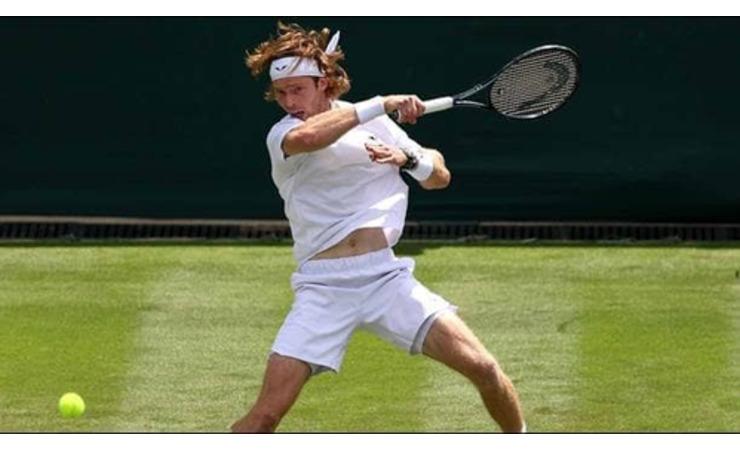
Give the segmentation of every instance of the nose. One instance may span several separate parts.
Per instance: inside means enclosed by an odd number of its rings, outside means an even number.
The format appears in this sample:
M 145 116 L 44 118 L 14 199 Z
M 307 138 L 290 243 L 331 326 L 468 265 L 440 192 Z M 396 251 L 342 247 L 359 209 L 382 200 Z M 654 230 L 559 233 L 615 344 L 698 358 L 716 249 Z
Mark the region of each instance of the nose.
M 286 95 L 284 99 L 284 103 L 287 110 L 293 110 L 297 105 L 295 97 L 290 95 Z

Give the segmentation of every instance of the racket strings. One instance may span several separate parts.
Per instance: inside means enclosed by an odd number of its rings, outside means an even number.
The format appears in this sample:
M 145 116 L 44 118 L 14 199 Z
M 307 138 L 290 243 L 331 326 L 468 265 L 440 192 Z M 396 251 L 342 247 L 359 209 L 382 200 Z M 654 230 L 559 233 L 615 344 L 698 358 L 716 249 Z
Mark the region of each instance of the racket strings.
M 514 118 L 531 118 L 546 114 L 563 104 L 576 88 L 577 82 L 577 62 L 572 54 L 560 50 L 551 50 L 530 55 L 516 62 L 504 70 L 490 88 L 489 94 L 491 105 L 503 115 Z

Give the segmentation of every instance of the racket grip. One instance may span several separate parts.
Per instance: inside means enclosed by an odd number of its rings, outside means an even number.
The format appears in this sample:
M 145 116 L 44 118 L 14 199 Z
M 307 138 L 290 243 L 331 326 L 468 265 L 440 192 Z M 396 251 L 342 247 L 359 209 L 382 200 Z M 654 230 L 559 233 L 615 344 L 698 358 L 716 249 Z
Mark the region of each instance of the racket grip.
M 452 108 L 454 105 L 454 101 L 453 97 L 442 97 L 429 100 L 423 102 L 425 106 L 425 114 L 428 114 L 443 111 Z
M 425 107 L 425 115 L 428 114 L 443 111 L 452 108 L 454 105 L 454 101 L 453 97 L 440 97 L 434 99 L 428 100 L 423 102 Z M 396 121 L 399 119 L 399 115 L 398 111 L 392 111 L 389 115 L 392 119 Z

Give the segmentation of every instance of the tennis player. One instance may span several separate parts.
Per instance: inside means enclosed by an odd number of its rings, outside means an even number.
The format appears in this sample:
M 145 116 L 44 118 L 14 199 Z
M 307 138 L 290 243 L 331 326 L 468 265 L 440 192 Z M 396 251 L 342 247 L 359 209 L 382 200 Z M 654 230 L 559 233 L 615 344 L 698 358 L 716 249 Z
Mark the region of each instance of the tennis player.
M 278 35 L 258 45 L 247 57 L 247 66 L 255 77 L 267 70 L 272 80 L 265 99 L 274 100 L 287 114 L 269 130 L 266 141 L 272 165 L 272 178 L 284 202 L 284 211 L 290 223 L 298 267 L 291 279 L 295 297 L 293 305 L 276 337 L 268 360 L 261 391 L 250 411 L 230 427 L 235 432 L 273 432 L 311 376 L 326 371 L 339 371 L 349 341 L 356 328 L 367 329 L 411 354 L 423 354 L 446 365 L 468 378 L 476 386 L 490 415 L 504 432 L 522 432 L 526 429 L 516 390 L 497 362 L 456 313 L 456 308 L 413 278 L 414 260 L 396 257 L 392 249 L 403 231 L 409 190 L 400 173 L 405 172 L 427 189 L 443 189 L 450 183 L 450 173 L 440 152 L 420 146 L 385 114 L 398 110 L 400 122 L 413 124 L 424 111 L 424 104 L 414 95 L 379 96 L 353 104 L 338 99 L 351 88 L 347 74 L 337 63 L 345 57 L 338 47 L 339 32 L 329 40 L 329 30 L 307 31 L 299 26 L 278 24 Z

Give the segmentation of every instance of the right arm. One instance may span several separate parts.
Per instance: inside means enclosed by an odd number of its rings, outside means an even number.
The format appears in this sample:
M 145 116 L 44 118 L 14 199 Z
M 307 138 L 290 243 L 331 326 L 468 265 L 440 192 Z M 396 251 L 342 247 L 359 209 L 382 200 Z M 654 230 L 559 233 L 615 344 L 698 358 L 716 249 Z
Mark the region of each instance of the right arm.
M 327 147 L 338 140 L 342 136 L 360 123 L 355 107 L 349 107 L 329 110 L 311 117 L 303 123 L 286 134 L 282 143 L 282 148 L 285 155 L 289 156 L 301 153 L 316 151 Z M 418 97 L 406 95 L 383 96 L 383 106 L 386 113 L 397 110 L 401 112 L 401 122 L 415 123 L 417 118 L 424 113 L 424 105 Z
M 358 125 L 359 121 L 354 108 L 348 108 L 332 109 L 309 118 L 301 125 L 288 132 L 282 142 L 283 151 L 287 156 L 319 150 L 330 145 L 351 129 Z

